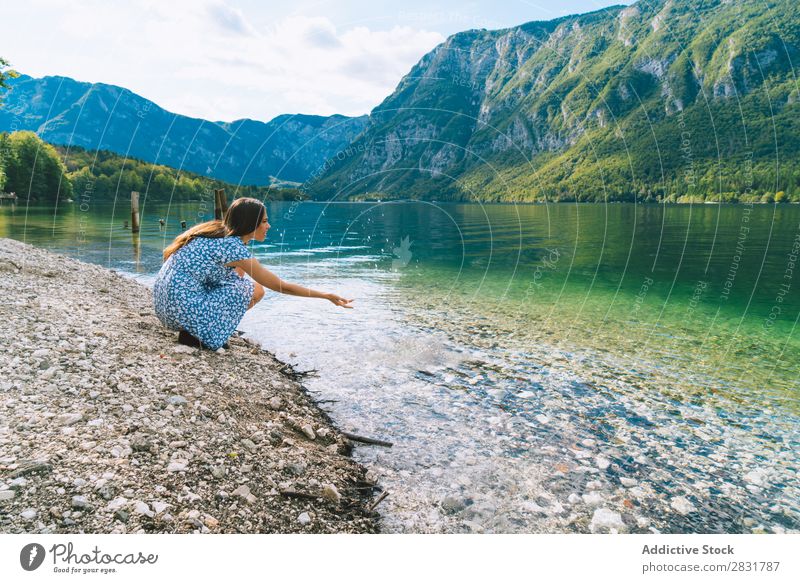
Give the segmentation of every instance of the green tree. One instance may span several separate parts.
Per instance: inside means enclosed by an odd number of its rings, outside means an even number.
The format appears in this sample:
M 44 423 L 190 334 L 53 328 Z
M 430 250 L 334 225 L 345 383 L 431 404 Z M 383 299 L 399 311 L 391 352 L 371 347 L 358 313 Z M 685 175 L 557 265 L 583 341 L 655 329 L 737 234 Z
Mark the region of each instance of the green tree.
M 7 80 L 10 79 L 15 78 L 19 76 L 17 72 L 9 68 L 9 63 L 4 59 L 0 56 L 0 89 L 8 90 Z M 0 93 L 0 104 L 2 104 L 2 98 L 4 94 Z
M 7 79 L 16 77 L 17 73 L 12 70 L 7 70 L 8 62 L 0 56 L 0 90 L 8 90 Z M 7 142 L 3 143 L 0 143 L 0 192 L 3 192 L 6 181 L 5 166 L 5 159 L 7 155 Z M 3 95 L 0 91 L 0 106 L 2 106 L 2 99 Z
M 6 189 L 10 192 L 14 192 L 21 198 L 33 201 L 53 201 L 59 198 L 71 198 L 72 186 L 65 173 L 66 169 L 54 147 L 41 140 L 35 133 L 29 131 L 13 132 L 5 138 L 5 157 Z

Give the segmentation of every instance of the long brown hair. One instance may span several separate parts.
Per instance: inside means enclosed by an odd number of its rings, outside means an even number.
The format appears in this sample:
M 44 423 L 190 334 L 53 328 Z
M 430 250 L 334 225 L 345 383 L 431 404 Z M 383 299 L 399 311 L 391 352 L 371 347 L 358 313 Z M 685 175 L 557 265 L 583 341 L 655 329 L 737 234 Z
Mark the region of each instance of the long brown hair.
M 266 209 L 263 203 L 253 198 L 243 197 L 235 200 L 228 209 L 223 220 L 213 220 L 198 224 L 177 236 L 174 240 L 163 252 L 163 260 L 165 260 L 196 237 L 218 238 L 230 236 L 242 236 L 252 233 L 260 224 L 266 213 Z

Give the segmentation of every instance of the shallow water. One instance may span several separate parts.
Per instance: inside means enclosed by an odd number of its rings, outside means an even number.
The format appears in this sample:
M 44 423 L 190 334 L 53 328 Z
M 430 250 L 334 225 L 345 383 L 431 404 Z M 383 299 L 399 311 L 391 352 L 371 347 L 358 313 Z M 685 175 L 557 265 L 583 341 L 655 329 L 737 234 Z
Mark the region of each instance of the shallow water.
M 391 494 L 381 505 L 386 530 L 420 532 L 587 532 L 597 507 L 620 513 L 621 527 L 633 532 L 778 532 L 800 528 L 797 341 L 795 327 L 800 311 L 799 281 L 793 265 L 800 228 L 800 207 L 581 205 L 437 205 L 411 202 L 382 204 L 270 204 L 271 231 L 266 242 L 255 247 L 255 254 L 284 278 L 356 298 L 356 310 L 339 310 L 326 302 L 271 295 L 245 317 L 240 329 L 283 359 L 319 372 L 305 383 L 344 429 L 393 441 L 394 448 L 356 447 L 356 452 Z M 0 233 L 138 275 L 144 282 L 160 267 L 159 250 L 176 234 L 179 220 L 198 216 L 197 207 L 145 208 L 139 250 L 121 224 L 125 217 L 104 206 L 81 211 L 0 207 Z M 167 228 L 158 229 L 157 217 L 167 217 Z

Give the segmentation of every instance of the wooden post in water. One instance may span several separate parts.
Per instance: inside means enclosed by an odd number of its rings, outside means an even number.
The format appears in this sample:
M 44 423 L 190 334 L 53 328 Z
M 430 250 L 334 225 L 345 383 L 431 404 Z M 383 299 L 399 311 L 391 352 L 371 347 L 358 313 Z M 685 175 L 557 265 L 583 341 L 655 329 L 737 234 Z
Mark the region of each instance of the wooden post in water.
M 216 220 L 222 220 L 224 216 L 228 209 L 228 204 L 224 189 L 215 189 L 215 208 L 214 215 Z
M 131 191 L 131 227 L 132 233 L 137 233 L 140 231 L 139 216 L 139 192 L 135 191 Z

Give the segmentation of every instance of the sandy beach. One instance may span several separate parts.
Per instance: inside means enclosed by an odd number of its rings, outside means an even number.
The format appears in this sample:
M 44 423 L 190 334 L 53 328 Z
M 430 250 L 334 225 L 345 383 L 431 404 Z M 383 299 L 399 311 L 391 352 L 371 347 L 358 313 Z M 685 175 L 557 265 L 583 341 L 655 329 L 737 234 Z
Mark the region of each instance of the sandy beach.
M 150 289 L 113 271 L 58 255 L 11 239 L 0 239 L 0 319 L 0 520 L 1 533 L 64 533 L 209 532 L 214 533 L 377 532 L 380 516 L 369 509 L 378 493 L 362 467 L 349 456 L 352 446 L 304 391 L 294 370 L 240 336 L 231 339 L 229 349 L 217 353 L 178 345 L 175 332 L 165 329 L 154 315 Z

